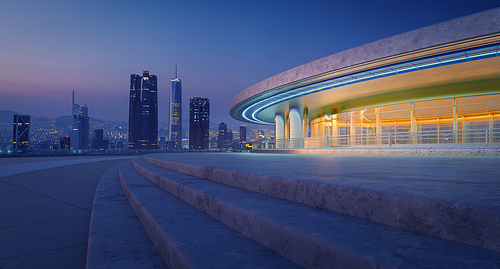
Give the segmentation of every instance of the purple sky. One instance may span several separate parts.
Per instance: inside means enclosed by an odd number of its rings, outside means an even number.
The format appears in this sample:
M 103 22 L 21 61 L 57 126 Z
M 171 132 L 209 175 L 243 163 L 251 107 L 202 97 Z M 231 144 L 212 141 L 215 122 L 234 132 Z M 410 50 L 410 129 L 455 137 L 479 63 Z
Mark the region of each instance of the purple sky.
M 500 6 L 499 1 L 458 1 L 438 0 L 403 1 L 265 0 L 241 0 L 221 1 L 215 0 L 101 1 L 29 1 L 0 1 L 0 110 L 10 110 L 35 116 L 56 117 L 71 114 L 71 92 L 75 90 L 75 103 L 89 106 L 89 115 L 98 119 L 128 121 L 128 100 L 130 74 L 148 70 L 158 76 L 159 121 L 167 121 L 170 80 L 174 75 L 176 62 L 178 66 L 178 76 L 183 82 L 183 117 L 188 118 L 189 97 L 206 95 L 211 101 L 211 122 L 224 122 L 237 123 L 229 117 L 229 102 L 234 96 L 248 87 L 268 77 L 296 66 L 339 51 L 417 28 Z

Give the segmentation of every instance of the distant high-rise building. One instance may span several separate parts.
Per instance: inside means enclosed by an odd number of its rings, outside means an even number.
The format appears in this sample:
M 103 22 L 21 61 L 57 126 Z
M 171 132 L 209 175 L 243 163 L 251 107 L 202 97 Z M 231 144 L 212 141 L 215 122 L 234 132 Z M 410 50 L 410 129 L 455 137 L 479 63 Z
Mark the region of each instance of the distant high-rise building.
M 59 148 L 62 149 L 70 149 L 71 147 L 70 140 L 72 139 L 68 136 L 70 135 L 66 135 L 65 137 L 61 137 L 60 140 L 60 144 Z
M 265 138 L 265 132 L 266 131 L 262 130 L 257 131 L 259 132 L 258 138 L 260 139 L 258 140 L 264 140 Z
M 92 131 L 92 149 L 106 149 L 107 147 L 107 146 L 104 139 L 103 130 L 101 129 L 97 129 Z
M 173 142 L 174 149 L 182 149 L 182 91 L 181 80 L 177 76 L 177 69 L 176 67 L 175 78 L 171 79 L 171 97 L 169 126 L 170 130 L 169 135 L 169 140 Z
M 210 107 L 208 98 L 195 97 L 190 100 L 190 110 L 189 133 L 189 149 L 196 150 L 204 150 L 209 148 L 209 115 Z
M 246 142 L 246 127 L 244 126 L 240 126 L 239 129 L 240 129 L 239 134 L 239 140 L 242 142 Z
M 77 104 L 74 103 L 74 90 L 73 93 L 73 99 L 72 114 L 73 118 L 72 131 L 71 147 L 74 149 L 89 149 L 90 145 L 89 144 L 89 135 L 90 129 L 88 112 L 88 108 L 86 105 L 81 107 Z
M 17 115 L 15 114 L 13 118 L 13 149 L 28 149 L 29 144 L 30 122 L 30 116 L 28 115 Z
M 136 148 L 139 149 L 140 147 L 139 139 L 141 136 L 141 114 L 142 109 L 141 94 L 141 76 L 136 74 L 131 74 L 130 85 L 130 90 L 129 113 L 129 145 L 128 147 L 132 149 Z
M 165 138 L 166 137 L 160 137 L 158 147 L 158 149 L 162 150 L 166 150 L 167 148 L 167 142 Z
M 240 126 L 239 129 L 239 141 L 236 141 L 234 148 L 236 150 L 246 150 L 246 144 L 247 146 L 246 139 L 246 127 L 244 126 Z
M 223 122 L 222 121 L 219 125 L 219 130 L 217 142 L 217 147 L 220 149 L 224 148 L 227 144 L 228 140 L 227 126 L 228 125 Z
M 158 127 L 157 87 L 157 75 L 149 75 L 149 71 L 144 71 L 142 77 L 136 74 L 131 74 L 130 85 L 129 119 L 129 148 L 134 149 L 157 149 Z
M 143 141 L 141 141 L 146 147 L 148 149 L 157 149 L 158 131 L 158 118 L 157 95 L 157 77 L 154 75 L 149 76 L 149 71 L 144 71 L 142 79 L 142 108 L 143 124 L 142 126 L 143 130 L 146 130 Z

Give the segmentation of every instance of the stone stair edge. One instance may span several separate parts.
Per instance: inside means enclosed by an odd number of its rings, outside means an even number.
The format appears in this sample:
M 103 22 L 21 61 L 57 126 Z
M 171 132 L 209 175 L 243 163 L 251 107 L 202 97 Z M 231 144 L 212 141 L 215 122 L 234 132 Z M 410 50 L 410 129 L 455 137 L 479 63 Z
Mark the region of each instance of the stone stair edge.
M 385 193 L 355 188 L 318 183 L 290 180 L 283 178 L 260 175 L 180 163 L 160 159 L 150 155 L 144 155 L 141 159 L 154 165 L 182 173 L 249 190 L 284 199 L 385 224 L 450 240 L 500 252 L 500 210 L 446 201 L 436 200 L 397 194 Z M 327 197 L 334 197 L 334 199 L 327 199 Z
M 290 256 L 289 253 L 284 253 L 278 249 L 274 248 L 270 245 L 263 242 L 262 238 L 255 238 L 251 232 L 248 231 L 252 229 L 250 226 L 244 227 L 236 225 L 226 218 L 220 218 L 220 215 L 215 215 L 214 211 L 231 215 L 238 216 L 230 219 L 241 217 L 242 213 L 239 209 L 232 206 L 228 206 L 224 203 L 195 191 L 184 185 L 168 180 L 157 174 L 145 168 L 144 165 L 136 161 L 139 159 L 134 159 L 133 164 L 134 168 L 145 177 L 162 188 L 211 216 L 232 228 L 242 233 L 256 241 L 274 250 L 275 251 L 307 268 L 313 268 L 312 266 L 308 266 L 308 264 L 316 264 L 316 267 L 323 268 L 328 268 L 319 262 L 310 261 L 309 263 L 303 261 L 310 260 L 313 258 L 318 258 L 313 255 L 304 256 L 299 259 Z M 285 233 L 293 233 L 293 231 L 283 231 L 284 226 L 277 225 L 265 221 L 259 221 L 262 225 L 273 226 L 276 231 L 281 229 L 280 234 Z M 309 238 L 304 238 L 303 242 L 304 244 L 317 245 L 322 243 L 320 242 L 310 242 Z M 358 262 L 363 265 L 355 268 L 363 268 L 370 267 L 370 261 Z M 353 257 L 352 253 L 345 252 L 340 255 L 344 257 L 348 256 Z M 212 209 L 217 208 L 220 210 L 205 210 L 209 204 Z M 246 219 L 252 219 L 252 214 L 245 214 Z M 351 258 L 351 260 L 363 260 L 362 257 Z M 195 177 L 193 176 L 180 173 L 186 177 Z M 323 262 L 328 261 L 328 258 L 324 258 Z M 251 223 L 249 221 L 242 225 Z M 300 257 L 303 253 L 298 253 Z M 343 259 L 337 259 L 338 261 Z
M 156 268 L 168 268 L 165 262 L 137 219 L 119 183 L 118 170 L 121 164 L 117 164 L 106 171 L 102 176 L 96 189 L 91 215 L 86 262 L 86 269 L 109 268 L 137 268 L 141 267 Z
M 290 242 L 295 248 L 301 244 L 311 247 L 314 246 L 316 253 L 331 253 L 322 258 L 321 262 L 316 261 L 310 261 L 300 264 L 308 268 L 328 268 L 328 266 L 341 266 L 338 268 L 372 268 L 370 267 L 382 268 L 396 266 L 398 268 L 397 261 L 395 265 L 391 259 L 385 261 L 382 257 L 374 258 L 378 255 L 364 253 L 360 253 L 355 250 L 351 249 L 342 244 L 338 245 L 334 243 L 328 246 L 320 246 L 336 241 L 326 241 L 314 239 L 314 234 L 318 233 L 323 234 L 321 230 L 325 231 L 324 227 L 319 230 L 313 230 L 309 235 L 302 233 L 306 230 L 297 226 L 294 231 L 290 232 L 286 226 L 290 226 L 292 224 L 280 223 L 278 221 L 277 225 L 270 225 L 266 219 L 252 218 L 252 213 L 244 215 L 245 209 L 241 208 L 222 205 L 224 202 L 210 196 L 210 190 L 206 195 L 196 190 L 207 190 L 207 186 L 203 186 L 208 182 L 200 178 L 194 180 L 200 183 L 189 182 L 189 179 L 179 179 L 179 172 L 174 171 L 166 172 L 166 170 L 140 159 L 134 159 L 134 167 L 140 172 L 147 174 L 151 177 L 155 177 L 154 181 L 164 188 L 170 191 L 179 192 L 176 196 L 182 196 L 181 199 L 182 199 L 206 213 L 211 215 L 235 229 L 244 233 L 251 238 L 268 246 L 297 262 L 307 260 L 308 256 L 314 256 L 314 253 L 309 253 L 310 249 L 304 250 L 299 248 L 297 249 L 293 249 L 294 252 L 299 252 L 305 255 L 300 257 L 294 257 L 288 253 L 284 253 L 279 249 L 272 248 L 274 246 L 281 245 L 285 245 Z M 254 231 L 245 231 L 246 229 L 251 230 L 253 226 L 258 226 L 262 229 L 266 229 L 273 232 L 266 234 L 271 237 L 278 237 L 282 235 L 286 235 L 286 242 L 274 242 L 270 245 L 263 242 L 262 238 L 255 237 Z M 213 188 L 222 193 L 232 193 L 233 196 L 244 197 L 248 198 L 240 192 L 230 190 L 230 188 L 236 188 L 231 186 L 224 187 L 222 186 Z M 429 242 L 433 242 L 437 244 L 443 244 L 443 241 L 434 237 L 425 235 L 416 236 L 417 240 L 431 240 L 425 244 L 433 244 Z M 450 262 L 449 252 L 443 251 L 443 253 L 449 253 L 442 256 L 429 258 L 429 264 L 424 263 L 419 266 L 435 266 L 431 260 L 445 260 L 444 256 Z M 499 254 L 488 250 L 483 250 L 491 256 L 486 257 L 484 256 L 478 260 L 494 257 L 492 263 L 495 264 L 500 265 Z M 233 224 L 235 218 L 240 218 L 245 220 L 249 227 L 247 228 L 238 225 L 237 223 Z M 463 253 L 466 253 L 476 248 L 469 246 L 462 248 Z M 403 241 L 403 244 L 408 244 L 405 248 L 411 249 L 411 248 L 419 245 L 409 244 L 407 243 L 411 241 Z M 334 264 L 337 258 L 339 262 L 344 259 L 344 263 Z M 461 251 L 455 248 L 451 253 L 456 256 L 456 251 Z M 375 230 L 380 229 L 380 224 L 375 224 Z M 396 240 L 394 245 L 401 245 L 400 241 Z M 359 261 L 360 264 L 352 264 L 353 260 Z M 367 239 L 367 237 L 361 235 L 362 241 Z M 283 211 L 292 212 L 294 210 L 285 210 L 276 211 L 277 212 Z M 358 221 L 353 222 L 355 223 L 350 223 L 349 226 L 355 225 Z M 375 240 L 375 242 L 382 242 L 386 240 Z M 256 201 L 262 201 L 262 198 L 257 198 Z M 450 259 L 456 262 L 457 257 Z M 258 195 L 262 195 L 251 191 L 249 192 Z M 398 238 L 407 232 L 404 232 L 398 236 Z M 366 225 L 367 220 L 362 220 L 366 223 L 361 225 Z M 214 185 L 221 183 L 208 183 Z M 197 187 L 196 184 L 201 184 L 202 186 Z M 371 239 L 369 240 L 373 245 L 373 239 Z M 334 256 L 334 260 L 328 260 Z M 388 230 L 399 229 L 397 228 L 392 228 Z M 458 267 L 465 267 L 460 264 Z M 337 214 L 339 213 L 329 212 L 333 214 Z M 329 223 L 327 231 L 330 229 Z M 311 239 L 307 237 L 313 235 Z M 399 265 L 404 267 L 409 265 Z M 184 177 L 189 177 L 188 175 L 184 175 Z M 205 201 L 204 203 L 200 203 L 200 201 Z M 352 220 L 354 217 L 348 217 Z M 272 198 L 276 200 L 280 198 Z M 368 228 L 372 226 L 364 226 Z M 327 235 L 325 233 L 322 238 Z M 452 243 L 444 243 L 448 245 Z M 405 239 L 408 236 L 404 235 Z M 380 251 L 387 253 L 386 250 L 384 251 Z M 412 259 L 407 257 L 405 259 Z M 419 260 L 414 258 L 412 260 Z M 470 259 L 471 255 L 467 258 Z M 411 235 L 410 238 L 414 238 Z M 352 240 L 355 240 L 353 236 Z M 433 255 L 436 252 L 432 252 Z M 324 265 L 322 262 L 326 262 Z M 473 251 L 478 251 L 477 249 Z M 346 231 L 345 232 L 352 234 Z
M 181 268 L 190 268 L 191 266 L 187 261 L 182 255 L 181 252 L 177 251 L 173 245 L 169 244 L 165 237 L 159 234 L 158 230 L 153 219 L 149 218 L 148 213 L 144 211 L 144 209 L 139 202 L 132 191 L 124 180 L 123 177 L 122 166 L 120 166 L 119 175 L 120 183 L 129 202 L 132 208 L 143 227 L 167 264 L 172 266 L 172 262 L 175 266 L 179 266 Z M 122 164 L 126 166 L 126 163 L 131 163 L 132 161 Z M 170 253 L 174 253 L 171 257 Z
M 141 203 L 141 198 L 135 197 L 133 188 L 129 188 L 126 177 L 121 166 L 120 171 L 120 181 L 123 187 L 128 189 L 127 193 L 129 198 L 134 205 L 139 219 L 150 236 L 164 258 L 172 268 L 202 268 L 210 265 L 201 265 L 191 260 L 193 257 L 192 253 L 185 256 L 182 251 L 177 248 L 177 244 L 171 242 L 167 231 L 162 228 L 160 224 L 162 220 L 149 213 L 150 207 Z M 238 233 L 237 232 L 188 204 L 175 197 L 182 203 L 184 203 L 194 210 L 189 213 L 191 215 L 201 214 L 225 227 L 234 233 Z M 239 243 L 244 249 L 258 243 L 240 234 L 240 238 L 244 238 L 244 243 Z M 275 253 L 274 256 L 278 256 L 280 261 L 289 268 L 294 268 L 298 265 Z M 272 255 L 267 254 L 266 257 L 260 260 L 254 259 L 256 263 L 268 262 L 273 259 Z M 134 170 L 144 181 L 150 181 L 144 177 L 130 164 L 130 168 Z M 158 194 L 152 198 L 159 203 Z M 220 266 L 224 267 L 229 266 L 222 261 Z M 158 186 L 154 186 L 159 189 L 166 192 Z M 274 265 L 269 268 L 279 268 Z M 151 184 L 155 185 L 155 182 L 150 182 Z M 175 254 L 174 258 L 170 257 Z M 209 234 L 207 231 L 205 234 Z

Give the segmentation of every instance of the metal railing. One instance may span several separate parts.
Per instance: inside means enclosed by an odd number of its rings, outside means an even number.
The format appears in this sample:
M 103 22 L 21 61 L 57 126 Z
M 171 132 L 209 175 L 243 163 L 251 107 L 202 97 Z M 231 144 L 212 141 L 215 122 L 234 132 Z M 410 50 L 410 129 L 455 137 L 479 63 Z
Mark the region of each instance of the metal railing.
M 500 147 L 500 128 L 494 128 L 490 129 L 477 129 L 455 130 L 426 131 L 412 132 L 402 132 L 361 134 L 298 138 L 264 140 L 253 142 L 253 149 L 305 148 L 326 148 L 349 147 Z

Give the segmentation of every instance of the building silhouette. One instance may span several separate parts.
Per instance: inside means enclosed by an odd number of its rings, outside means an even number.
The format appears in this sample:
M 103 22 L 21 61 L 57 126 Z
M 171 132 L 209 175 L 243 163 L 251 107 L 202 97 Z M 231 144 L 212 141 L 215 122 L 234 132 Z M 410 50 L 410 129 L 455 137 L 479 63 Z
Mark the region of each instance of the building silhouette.
M 29 145 L 30 122 L 30 116 L 28 115 L 20 115 L 14 114 L 13 119 L 13 149 L 28 149 Z
M 60 137 L 60 141 L 59 148 L 62 149 L 70 149 L 71 147 L 71 143 L 70 145 L 71 137 L 70 139 L 69 135 L 67 135 L 63 137 Z
M 72 117 L 73 115 L 72 131 L 71 148 L 76 149 L 89 149 L 90 147 L 89 135 L 90 129 L 88 112 L 88 108 L 86 105 L 81 107 L 77 104 L 75 104 L 74 99 L 74 90 L 73 93 Z
M 101 129 L 97 129 L 92 131 L 92 149 L 101 149 L 103 144 L 103 130 Z
M 181 80 L 177 76 L 177 69 L 176 67 L 175 78 L 171 79 L 171 96 L 170 103 L 169 134 L 169 141 L 172 141 L 174 149 L 182 149 L 182 91 Z
M 238 140 L 234 141 L 233 145 L 233 149 L 236 150 L 246 150 L 247 143 L 246 142 L 246 127 L 244 126 L 240 126 L 239 129 L 239 135 Z
M 227 126 L 228 125 L 223 122 L 222 121 L 219 125 L 219 131 L 217 141 L 217 148 L 221 149 L 227 147 L 228 141 L 228 137 Z
M 246 127 L 244 126 L 240 126 L 239 129 L 239 140 L 242 142 L 246 142 Z
M 110 144 L 109 141 L 104 139 L 103 129 L 97 129 L 92 131 L 92 149 L 107 149 Z
M 131 74 L 130 85 L 129 121 L 129 149 L 157 149 L 158 127 L 157 87 L 157 75 L 149 75 L 149 71 L 144 71 L 142 77 L 136 74 Z
M 232 145 L 233 139 L 233 133 L 232 129 L 229 129 L 227 132 L 227 141 L 228 145 Z
M 209 129 L 210 107 L 208 98 L 195 97 L 190 100 L 190 109 L 189 132 L 189 149 L 194 150 L 204 150 L 209 148 Z

